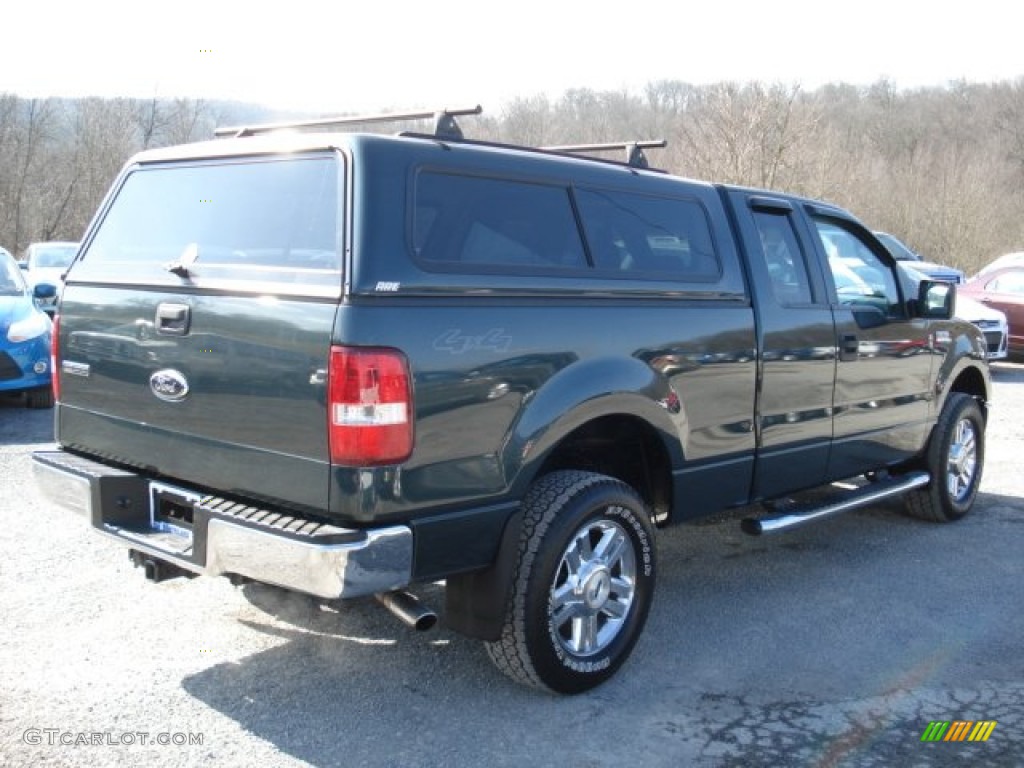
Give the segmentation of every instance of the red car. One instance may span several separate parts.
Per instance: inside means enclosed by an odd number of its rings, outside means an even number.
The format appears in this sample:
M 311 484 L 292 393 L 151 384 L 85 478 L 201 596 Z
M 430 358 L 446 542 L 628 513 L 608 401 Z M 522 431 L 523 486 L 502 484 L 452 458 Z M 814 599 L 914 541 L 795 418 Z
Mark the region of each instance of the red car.
M 958 291 L 1006 313 L 1009 327 L 1009 353 L 1011 357 L 1024 358 L 1024 263 L 1018 264 L 1011 262 L 1009 266 L 1003 266 L 993 269 L 987 268 L 964 284 L 958 287 Z

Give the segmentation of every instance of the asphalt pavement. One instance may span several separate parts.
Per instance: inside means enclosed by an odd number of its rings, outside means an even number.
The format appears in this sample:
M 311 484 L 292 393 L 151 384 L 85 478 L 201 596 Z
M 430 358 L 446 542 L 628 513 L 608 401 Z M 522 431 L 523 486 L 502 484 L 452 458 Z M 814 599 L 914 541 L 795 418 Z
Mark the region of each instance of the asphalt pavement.
M 414 634 L 372 600 L 328 604 L 260 585 L 235 588 L 225 579 L 176 580 L 153 586 L 131 567 L 124 549 L 88 530 L 83 520 L 50 505 L 37 494 L 30 472 L 30 451 L 52 444 L 52 411 L 27 411 L 16 400 L 0 400 L 0 760 L 3 766 L 109 765 L 206 766 L 646 766 L 1022 766 L 1024 756 L 1024 366 L 997 365 L 982 492 L 972 515 L 953 525 L 928 524 L 902 515 L 898 502 L 858 511 L 779 535 L 751 539 L 739 531 L 738 515 L 659 532 L 659 583 L 648 626 L 631 659 L 611 682 L 581 697 L 556 697 L 516 686 L 491 666 L 482 645 L 443 628 Z M 931 722 L 995 722 L 987 741 L 921 741 Z M 430 585 L 416 591 L 441 609 L 441 587 Z

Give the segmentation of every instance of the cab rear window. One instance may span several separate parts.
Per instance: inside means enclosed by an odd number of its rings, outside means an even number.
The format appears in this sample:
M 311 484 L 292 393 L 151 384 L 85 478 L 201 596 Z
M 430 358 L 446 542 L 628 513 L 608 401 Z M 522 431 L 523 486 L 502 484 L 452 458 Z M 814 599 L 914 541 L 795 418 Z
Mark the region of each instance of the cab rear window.
M 334 156 L 311 157 L 224 163 L 143 167 L 128 174 L 74 272 L 75 279 L 156 279 L 161 282 L 179 279 L 169 268 L 184 264 L 193 283 L 268 283 L 330 287 L 340 287 L 339 162 Z

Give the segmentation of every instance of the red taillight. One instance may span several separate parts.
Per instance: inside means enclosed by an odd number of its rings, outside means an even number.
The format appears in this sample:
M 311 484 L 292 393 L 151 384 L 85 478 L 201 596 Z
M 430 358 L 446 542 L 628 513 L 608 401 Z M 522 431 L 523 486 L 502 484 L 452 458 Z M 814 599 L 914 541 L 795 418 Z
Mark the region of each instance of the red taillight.
M 59 369 L 58 367 L 59 349 L 58 339 L 59 337 L 59 315 L 54 315 L 51 331 L 50 361 L 51 377 L 51 382 L 54 400 L 59 400 L 60 394 Z
M 328 418 L 331 462 L 351 466 L 373 466 L 400 463 L 410 456 L 413 446 L 413 424 L 411 378 L 405 357 L 398 350 L 377 348 L 332 347 L 330 356 Z

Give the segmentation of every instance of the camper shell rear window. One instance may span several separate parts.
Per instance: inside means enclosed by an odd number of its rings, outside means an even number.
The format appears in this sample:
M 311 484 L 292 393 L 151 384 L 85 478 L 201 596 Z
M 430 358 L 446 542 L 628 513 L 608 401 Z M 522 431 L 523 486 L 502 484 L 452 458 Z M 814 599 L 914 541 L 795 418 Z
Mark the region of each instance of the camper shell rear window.
M 333 295 L 341 289 L 341 158 L 334 154 L 320 154 L 307 156 L 165 165 L 140 166 L 126 175 L 75 270 L 75 279 L 180 283 L 185 276 L 197 286 L 225 283 L 261 290 L 274 285 L 279 293 L 281 285 L 319 289 Z M 174 273 L 175 265 L 187 271 Z

